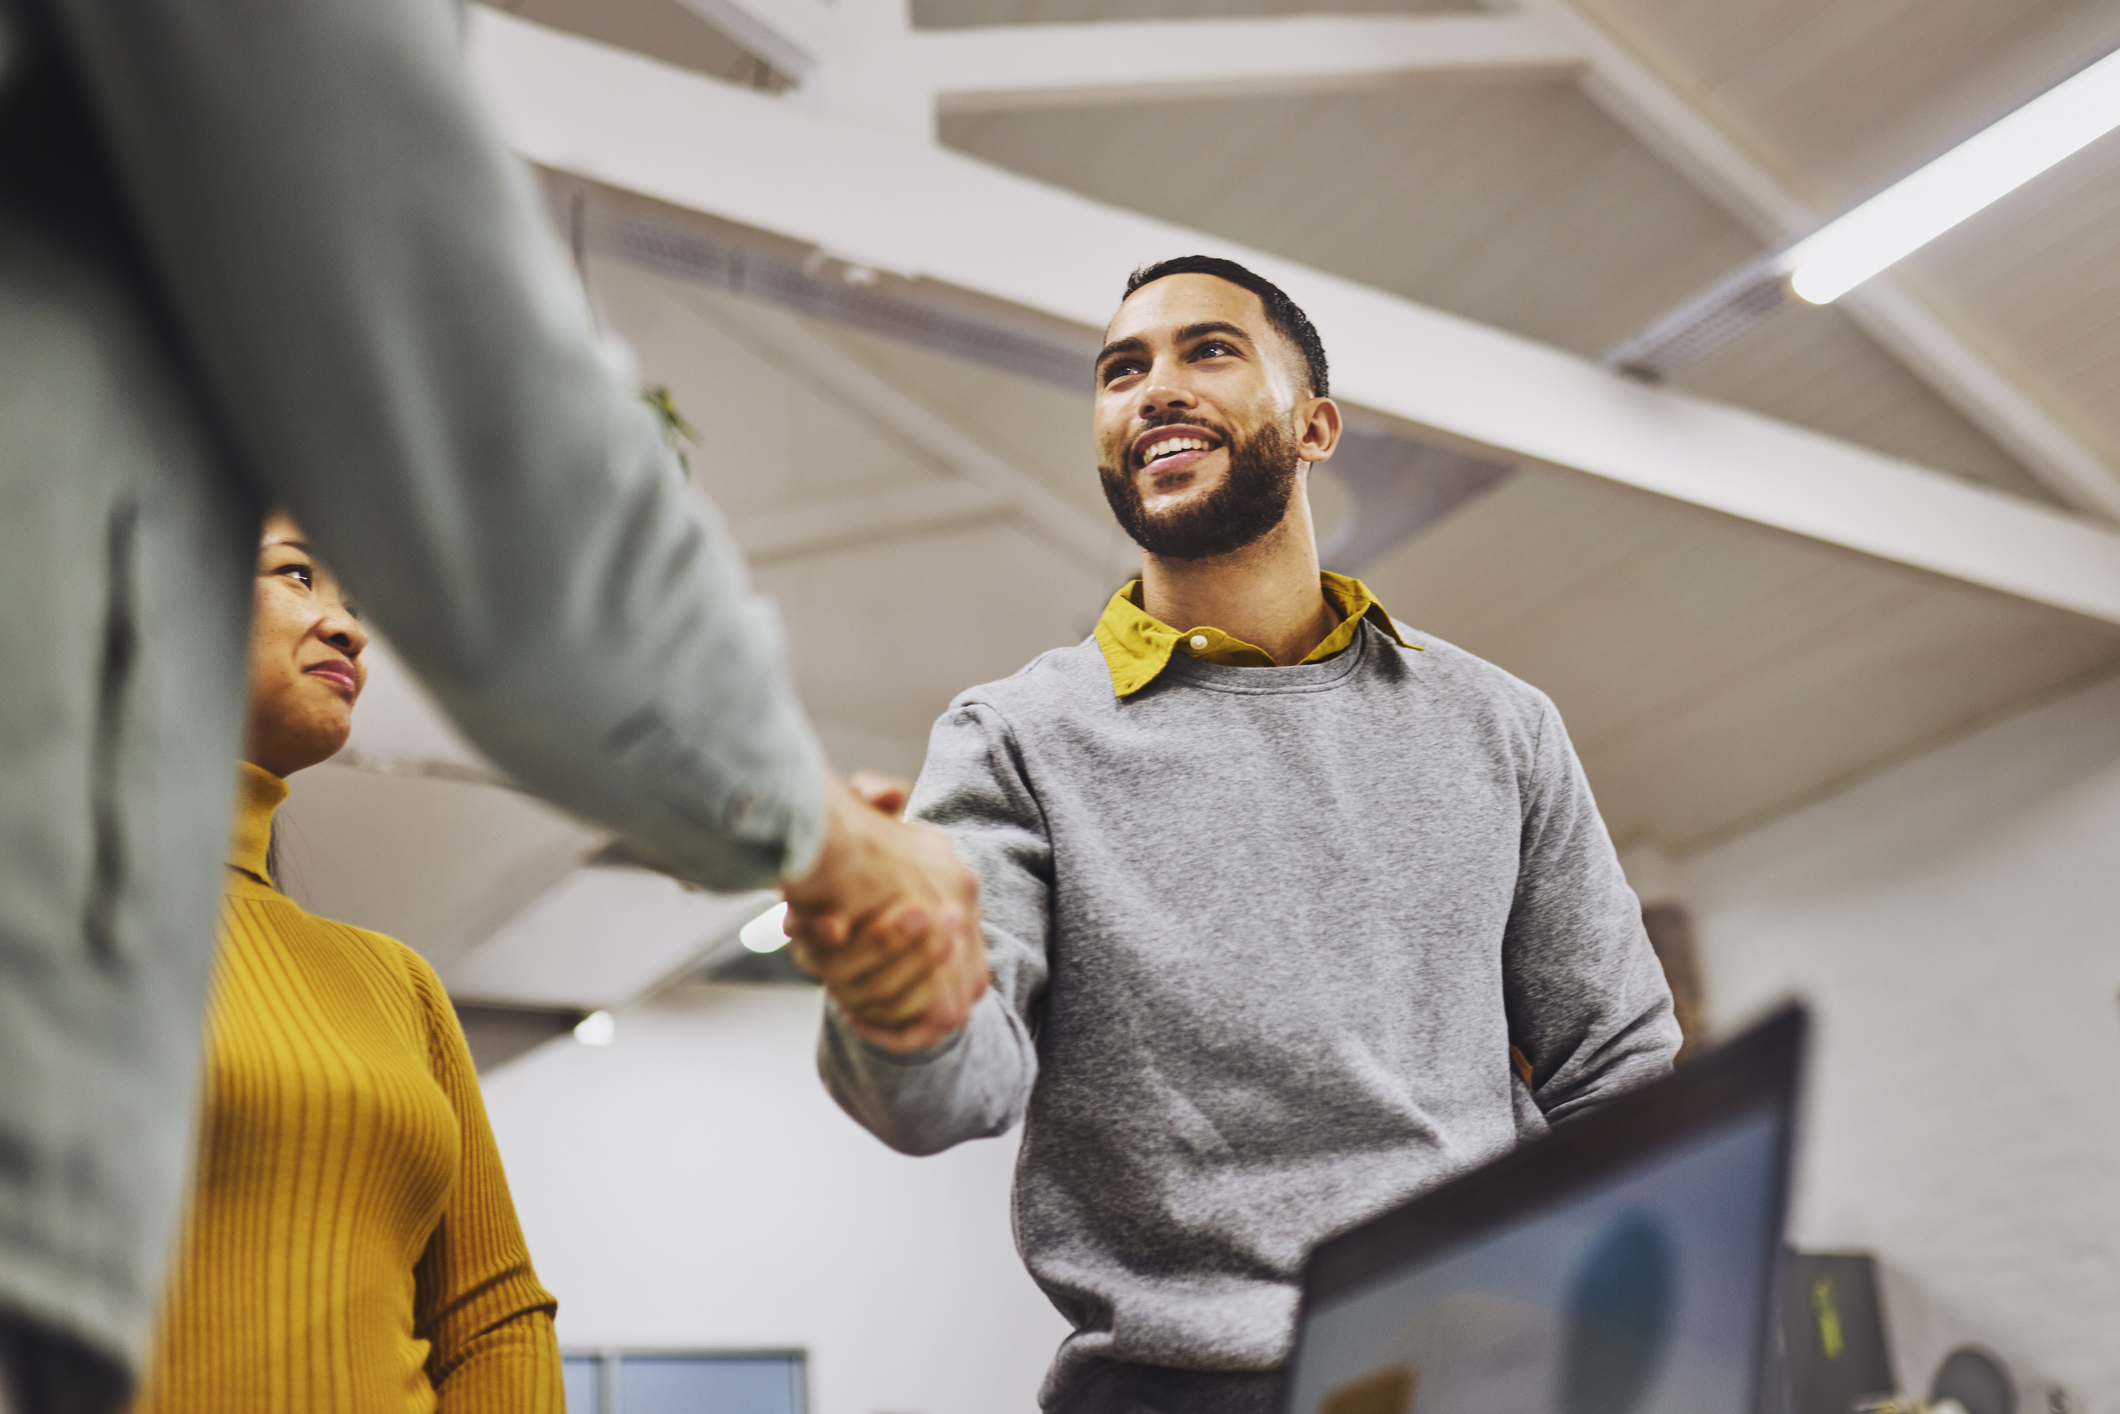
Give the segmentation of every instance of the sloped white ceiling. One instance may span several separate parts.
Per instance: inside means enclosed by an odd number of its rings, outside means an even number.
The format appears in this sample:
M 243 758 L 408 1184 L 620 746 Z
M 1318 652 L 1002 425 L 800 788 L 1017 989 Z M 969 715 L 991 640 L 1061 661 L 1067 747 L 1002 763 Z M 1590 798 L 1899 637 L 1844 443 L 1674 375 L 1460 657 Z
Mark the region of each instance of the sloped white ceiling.
M 1364 573 L 1391 609 L 1544 687 L 1562 707 L 1616 837 L 1679 852 L 1730 835 L 1994 717 L 2120 667 L 2120 630 L 1566 473 L 1522 469 Z M 1754 234 L 1567 81 L 1427 82 L 1362 93 L 953 116 L 942 141 L 986 161 L 1578 352 L 1595 354 L 1762 250 Z M 350 760 L 300 777 L 287 831 L 294 889 L 319 910 L 405 937 L 469 996 L 589 1007 L 625 1000 L 723 945 L 759 899 L 688 895 L 653 875 L 592 865 L 603 836 L 480 777 L 485 767 L 388 668 L 377 674 Z M 1853 204 L 2120 42 L 2120 10 L 2101 0 L 1761 0 L 1581 0 L 1586 11 L 1794 193 L 1826 212 Z M 814 322 L 593 255 L 588 268 L 599 311 L 703 433 L 692 460 L 700 492 L 735 520 L 955 484 L 932 451 L 745 338 L 764 319 L 829 344 L 1088 520 L 1108 524 L 1088 456 L 1088 395 L 866 333 Z M 836 765 L 916 772 L 929 723 L 955 693 L 1086 633 L 1119 571 L 1069 555 L 1017 513 L 773 558 L 755 577 L 782 607 L 796 682 Z M 2116 468 L 2120 459 L 2120 135 L 2095 146 L 1906 262 L 1902 278 L 1969 343 Z M 1683 374 L 1681 386 L 2034 500 L 2053 498 L 2014 458 L 1837 309 L 1789 310 Z M 500 7 L 735 83 L 777 90 L 787 83 L 674 0 L 513 0 Z M 1472 8 L 1394 0 L 913 0 L 920 26 Z M 1350 505 L 1327 471 L 1314 493 L 1327 529 Z

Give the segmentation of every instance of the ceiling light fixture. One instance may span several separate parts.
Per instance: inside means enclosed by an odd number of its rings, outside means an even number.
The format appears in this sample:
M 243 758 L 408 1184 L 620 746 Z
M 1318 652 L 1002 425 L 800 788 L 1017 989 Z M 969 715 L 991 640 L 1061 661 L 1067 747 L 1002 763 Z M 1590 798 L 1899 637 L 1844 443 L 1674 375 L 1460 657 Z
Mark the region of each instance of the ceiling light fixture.
M 1813 305 L 1831 302 L 2120 125 L 2120 51 L 2084 69 L 1903 180 L 1782 251 L 1761 256 L 1606 352 L 1603 367 L 1649 382 L 1659 382 L 1745 333 L 1784 306 L 1791 292 Z
M 607 1010 L 598 1010 L 588 1014 L 574 1027 L 574 1035 L 580 1043 L 593 1046 L 608 1046 L 615 1040 L 615 1017 Z
M 2120 125 L 2120 52 L 2114 53 L 2038 97 L 1883 192 L 1851 210 L 1783 253 L 1776 262 L 1790 273 L 1794 293 L 1814 305 L 1832 301 Z

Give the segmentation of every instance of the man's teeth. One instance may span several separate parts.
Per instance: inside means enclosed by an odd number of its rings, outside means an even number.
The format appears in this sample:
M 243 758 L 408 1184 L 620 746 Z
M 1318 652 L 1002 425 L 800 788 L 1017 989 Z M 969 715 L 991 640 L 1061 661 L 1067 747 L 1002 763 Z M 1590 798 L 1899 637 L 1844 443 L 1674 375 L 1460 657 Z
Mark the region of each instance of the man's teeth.
M 1210 444 L 1203 439 L 1186 437 L 1166 440 L 1151 444 L 1144 457 L 1144 462 L 1152 462 L 1163 457 L 1187 450 L 1208 450 Z

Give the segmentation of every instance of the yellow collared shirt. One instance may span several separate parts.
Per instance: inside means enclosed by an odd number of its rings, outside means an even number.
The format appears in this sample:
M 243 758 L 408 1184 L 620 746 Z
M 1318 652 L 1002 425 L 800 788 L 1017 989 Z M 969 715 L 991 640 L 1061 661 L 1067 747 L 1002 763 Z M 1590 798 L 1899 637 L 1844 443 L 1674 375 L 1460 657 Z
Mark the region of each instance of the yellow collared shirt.
M 1135 579 L 1113 595 L 1096 626 L 1094 636 L 1104 656 L 1118 697 L 1125 698 L 1139 691 L 1161 674 L 1174 652 L 1226 666 L 1271 667 L 1274 661 L 1264 650 L 1209 625 L 1178 631 L 1148 613 L 1139 605 L 1140 581 Z M 1361 621 L 1366 618 L 1403 647 L 1424 651 L 1401 636 L 1390 616 L 1359 579 L 1321 571 L 1321 588 L 1328 602 L 1342 615 L 1342 622 L 1310 651 L 1302 663 L 1323 662 L 1351 645 Z

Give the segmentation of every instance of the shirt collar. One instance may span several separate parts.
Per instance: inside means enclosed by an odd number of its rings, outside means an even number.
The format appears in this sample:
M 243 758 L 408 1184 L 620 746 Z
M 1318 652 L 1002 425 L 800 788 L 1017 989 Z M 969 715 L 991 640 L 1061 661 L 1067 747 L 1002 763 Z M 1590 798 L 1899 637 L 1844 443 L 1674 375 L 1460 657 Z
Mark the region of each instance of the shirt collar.
M 1094 637 L 1106 661 L 1117 697 L 1126 698 L 1141 690 L 1162 673 L 1174 653 L 1231 666 L 1273 666 L 1272 659 L 1264 651 L 1209 625 L 1178 631 L 1146 612 L 1138 603 L 1140 580 L 1131 581 L 1112 596 L 1096 626 Z M 1321 571 L 1321 589 L 1343 621 L 1301 661 L 1308 663 L 1322 661 L 1350 647 L 1365 618 L 1403 647 L 1420 652 L 1422 647 L 1404 640 L 1388 613 L 1359 579 Z
M 290 793 L 288 781 L 248 762 L 240 762 L 237 812 L 227 858 L 230 866 L 268 885 L 273 885 L 267 865 L 273 815 Z

